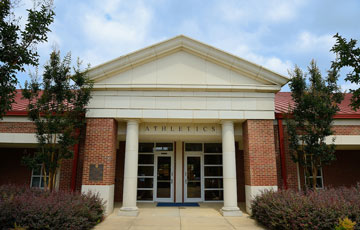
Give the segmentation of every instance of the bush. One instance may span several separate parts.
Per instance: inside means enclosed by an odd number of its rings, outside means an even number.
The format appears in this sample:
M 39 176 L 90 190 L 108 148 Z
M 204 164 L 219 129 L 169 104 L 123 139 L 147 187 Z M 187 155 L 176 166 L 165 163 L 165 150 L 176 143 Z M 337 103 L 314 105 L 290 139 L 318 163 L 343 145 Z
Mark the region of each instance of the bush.
M 356 223 L 353 229 L 360 229 L 360 185 L 350 188 L 340 187 L 342 188 L 333 188 L 324 190 L 310 191 L 308 193 L 296 192 L 291 190 L 267 191 L 255 198 L 252 204 L 252 217 L 265 226 L 270 229 L 334 229 L 339 223 L 339 219 L 348 218 Z
M 21 226 L 26 229 L 70 229 L 74 230 L 83 229 L 90 229 L 103 219 L 104 205 L 101 199 L 96 195 L 90 193 L 86 194 L 63 192 L 48 192 L 38 189 L 33 189 L 11 185 L 0 186 L 0 226 L 4 229 L 10 229 L 16 226 L 19 230 Z

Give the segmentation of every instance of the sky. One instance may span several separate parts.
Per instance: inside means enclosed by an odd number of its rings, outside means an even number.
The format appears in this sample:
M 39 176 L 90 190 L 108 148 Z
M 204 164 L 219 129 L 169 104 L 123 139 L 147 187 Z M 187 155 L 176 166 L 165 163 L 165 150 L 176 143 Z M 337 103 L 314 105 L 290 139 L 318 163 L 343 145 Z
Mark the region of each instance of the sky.
M 47 43 L 41 44 L 37 47 L 40 57 L 40 63 L 39 74 L 49 57 L 50 52 L 55 48 L 61 51 L 63 55 L 70 51 L 74 60 L 78 57 L 86 64 L 94 66 L 161 41 L 171 38 L 177 35 L 182 34 L 263 66 L 278 73 L 288 76 L 288 71 L 293 69 L 296 64 L 305 71 L 312 59 L 315 59 L 324 76 L 335 56 L 330 50 L 335 42 L 333 35 L 338 33 L 347 38 L 352 38 L 360 41 L 360 0 L 256 0 L 252 1 L 246 0 L 178 0 L 54 0 L 56 16 Z M 16 15 L 22 17 L 22 21 L 26 20 L 25 9 L 33 6 L 32 0 L 24 0 L 15 10 Z M 344 81 L 343 72 L 339 82 L 343 90 L 354 89 L 358 86 Z M 29 73 L 21 73 L 19 77 L 20 84 L 29 79 Z M 281 91 L 289 91 L 287 84 Z M 27 67 L 28 71 L 34 71 L 31 67 Z

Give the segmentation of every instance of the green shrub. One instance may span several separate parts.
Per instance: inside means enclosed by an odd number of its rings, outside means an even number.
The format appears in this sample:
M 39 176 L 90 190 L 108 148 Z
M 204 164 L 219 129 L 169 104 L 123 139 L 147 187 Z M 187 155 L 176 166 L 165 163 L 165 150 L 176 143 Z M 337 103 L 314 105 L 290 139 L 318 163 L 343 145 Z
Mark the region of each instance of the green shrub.
M 334 229 L 339 223 L 339 219 L 343 219 L 347 217 L 352 221 L 356 222 L 354 229 L 360 229 L 360 186 L 349 188 L 342 187 L 340 188 L 333 188 L 324 190 L 310 191 L 305 194 L 301 192 L 296 192 L 291 190 L 267 191 L 255 198 L 252 204 L 252 217 L 265 226 L 270 229 L 291 229 L 295 230 L 299 229 Z
M 4 229 L 19 229 L 20 225 L 22 229 L 71 229 L 75 230 L 86 229 L 90 229 L 103 219 L 104 205 L 101 199 L 96 194 L 85 194 L 66 192 L 48 192 L 38 189 L 32 189 L 10 185 L 0 186 L 0 226 Z

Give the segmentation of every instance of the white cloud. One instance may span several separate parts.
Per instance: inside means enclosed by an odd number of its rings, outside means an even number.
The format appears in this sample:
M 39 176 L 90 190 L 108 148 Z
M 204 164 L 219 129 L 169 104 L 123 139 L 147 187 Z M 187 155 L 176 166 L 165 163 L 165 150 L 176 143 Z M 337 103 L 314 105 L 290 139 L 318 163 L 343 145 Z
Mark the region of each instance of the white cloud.
M 318 36 L 307 31 L 303 31 L 305 32 L 300 33 L 293 49 L 295 49 L 299 52 L 320 51 L 324 51 L 328 52 L 331 48 L 335 42 L 335 41 L 332 35 L 327 34 Z
M 353 83 L 345 83 L 341 85 L 341 88 L 343 92 L 349 92 L 349 89 L 354 89 L 352 90 L 359 89 L 360 85 Z
M 308 2 L 304 0 L 274 0 L 252 1 L 237 1 L 234 0 L 230 1 L 221 1 L 214 7 L 221 12 L 220 17 L 227 21 L 231 21 L 240 23 L 259 22 L 267 23 L 278 22 L 290 21 L 297 17 L 299 9 Z
M 239 45 L 241 46 L 238 46 L 235 52 L 238 55 L 242 58 L 255 63 L 256 64 L 261 65 L 273 71 L 286 76 L 288 75 L 288 70 L 292 69 L 293 65 L 291 61 L 287 60 L 284 61 L 279 58 L 274 56 L 270 56 L 268 57 L 257 54 L 251 50 L 248 46 L 244 45 Z
M 86 7 L 85 11 L 82 15 L 82 29 L 87 40 L 88 48 L 83 52 L 86 56 L 93 55 L 97 56 L 85 61 L 91 61 L 92 65 L 101 64 L 97 61 L 103 60 L 102 56 L 107 57 L 117 57 L 129 52 L 143 47 L 147 40 L 147 36 L 150 29 L 151 21 L 153 17 L 151 9 L 146 6 L 143 1 L 131 1 L 107 0 L 106 1 L 96 2 L 96 6 Z

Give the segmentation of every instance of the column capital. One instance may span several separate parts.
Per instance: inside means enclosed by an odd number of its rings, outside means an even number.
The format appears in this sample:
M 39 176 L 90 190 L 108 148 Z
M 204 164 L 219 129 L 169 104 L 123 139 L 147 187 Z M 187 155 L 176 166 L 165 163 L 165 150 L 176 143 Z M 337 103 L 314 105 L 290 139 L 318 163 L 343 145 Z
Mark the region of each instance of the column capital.
M 234 124 L 234 120 L 220 120 L 220 124 L 223 125 L 227 125 Z
M 138 119 L 126 119 L 125 121 L 129 124 L 138 124 L 142 122 Z

